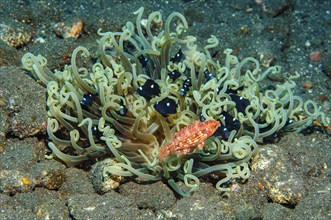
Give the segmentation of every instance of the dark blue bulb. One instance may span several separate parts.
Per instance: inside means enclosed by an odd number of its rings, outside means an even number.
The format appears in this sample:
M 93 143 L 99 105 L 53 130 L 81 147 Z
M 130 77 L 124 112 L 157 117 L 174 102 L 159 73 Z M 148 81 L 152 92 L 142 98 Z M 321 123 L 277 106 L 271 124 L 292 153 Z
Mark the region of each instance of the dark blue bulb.
M 237 111 L 243 113 L 245 116 L 245 109 L 250 105 L 250 101 L 249 100 L 237 95 L 231 94 L 230 95 L 231 99 L 236 103 L 236 107 Z
M 192 86 L 192 83 L 190 78 L 186 78 L 188 79 L 184 80 L 183 84 L 183 88 L 184 87 L 188 88 Z
M 180 77 L 181 73 L 179 71 L 175 70 L 171 71 L 173 72 L 169 72 L 167 73 L 169 77 L 173 80 L 175 80 Z
M 215 78 L 215 74 L 212 73 L 208 71 L 208 70 L 207 68 L 204 72 L 204 75 L 207 81 L 211 80 L 211 79 Z
M 285 126 L 287 126 L 293 124 L 295 122 L 291 119 L 288 119 L 285 124 Z
M 96 139 L 100 140 L 103 135 L 102 132 L 99 131 L 97 126 L 93 126 L 92 129 L 92 133 L 95 137 Z
M 220 126 L 222 137 L 222 138 L 226 140 L 229 139 L 230 135 L 231 132 L 227 129 L 228 128 L 224 126 Z
M 128 110 L 126 106 L 122 105 L 120 108 L 120 109 L 117 113 L 122 116 L 126 115 L 126 114 Z
M 184 79 L 183 86 L 180 90 L 179 92 L 181 96 L 185 96 L 186 94 L 189 90 L 192 85 L 191 79 L 189 78 L 188 77 L 185 81 Z
M 144 85 L 138 88 L 137 93 L 142 96 L 147 100 L 149 101 L 152 97 L 153 96 L 159 95 L 161 91 L 159 85 L 154 81 L 150 79 L 147 79 Z
M 203 122 L 207 119 L 201 114 L 199 115 L 199 119 L 202 123 Z
M 156 111 L 160 113 L 163 117 L 166 117 L 171 114 L 175 114 L 177 111 L 177 106 L 178 106 L 176 102 L 172 99 L 166 97 L 160 101 L 154 104 L 154 107 Z
M 226 91 L 225 92 L 225 93 L 230 94 L 236 94 L 239 92 L 237 91 L 242 91 L 244 88 L 244 86 L 242 86 L 237 89 L 233 89 L 228 87 Z
M 92 105 L 93 101 L 94 95 L 90 93 L 86 93 L 88 94 L 84 94 L 82 100 L 80 102 L 81 105 L 87 107 Z
M 181 96 L 185 96 L 187 92 L 184 88 L 181 88 L 179 92 L 179 93 Z
M 141 63 L 142 67 L 146 67 L 148 62 L 148 60 L 144 55 L 140 55 L 138 58 L 138 61 Z
M 240 121 L 237 119 L 233 117 L 233 116 L 226 112 L 222 112 L 223 118 L 224 119 L 226 128 L 231 131 L 234 130 L 238 131 L 240 129 L 241 125 Z
M 214 134 L 214 136 L 220 137 L 221 138 L 227 140 L 230 136 L 231 131 L 236 130 L 234 131 L 238 132 L 241 126 L 241 124 L 239 120 L 233 117 L 233 116 L 226 112 L 222 112 L 223 117 L 224 121 L 224 124 L 222 124 L 219 126 Z
M 175 56 L 170 59 L 170 61 L 175 62 L 173 63 L 177 63 L 181 61 L 184 57 L 184 55 L 181 49 L 180 49 Z

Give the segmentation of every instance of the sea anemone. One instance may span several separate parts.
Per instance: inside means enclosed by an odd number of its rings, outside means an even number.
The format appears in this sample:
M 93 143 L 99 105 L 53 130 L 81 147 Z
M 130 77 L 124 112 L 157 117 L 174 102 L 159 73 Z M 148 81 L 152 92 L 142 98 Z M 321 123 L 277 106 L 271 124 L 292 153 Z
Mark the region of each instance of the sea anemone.
M 250 175 L 248 164 L 250 160 L 258 151 L 256 140 L 281 132 L 299 132 L 317 119 L 326 125 L 328 120 L 313 101 L 303 102 L 302 98 L 292 94 L 296 86 L 294 80 L 299 74 L 288 78 L 285 83 L 276 86 L 275 90 L 260 91 L 259 83 L 268 74 L 273 74 L 281 72 L 279 65 L 262 70 L 257 60 L 251 57 L 239 61 L 229 48 L 224 51 L 225 57 L 223 66 L 211 56 L 210 50 L 215 50 L 219 43 L 217 38 L 212 35 L 202 50 L 198 50 L 195 37 L 186 35 L 189 26 L 184 16 L 177 12 L 170 14 L 164 23 L 160 12 L 152 12 L 147 19 L 142 19 L 144 9 L 140 8 L 136 13 L 137 17 L 135 24 L 128 21 L 120 32 L 97 32 L 102 37 L 99 41 L 98 60 L 90 65 L 88 49 L 81 47 L 76 48 L 72 53 L 71 64 L 60 71 L 52 71 L 47 68 L 47 60 L 40 55 L 35 56 L 29 52 L 22 57 L 23 67 L 32 72 L 33 76 L 47 87 L 47 101 L 48 111 L 47 132 L 51 141 L 47 144 L 52 151 L 52 157 L 56 157 L 69 166 L 74 166 L 90 159 L 107 156 L 113 157 L 116 162 L 104 168 L 103 175 L 108 176 L 135 176 L 142 180 L 154 181 L 163 179 L 178 193 L 183 196 L 197 189 L 200 182 L 199 177 L 211 174 L 217 179 L 216 188 L 221 191 L 229 191 L 228 182 L 232 179 L 247 179 Z M 199 147 L 189 146 L 189 150 L 181 151 L 181 145 L 191 139 L 192 132 L 203 132 L 204 123 L 212 120 L 217 121 L 219 126 L 204 138 Z M 170 151 L 160 159 L 158 150 L 175 143 L 176 149 Z M 179 132 L 197 122 L 201 120 L 201 126 L 190 127 L 189 132 Z M 188 191 L 184 191 L 177 183 L 183 181 Z

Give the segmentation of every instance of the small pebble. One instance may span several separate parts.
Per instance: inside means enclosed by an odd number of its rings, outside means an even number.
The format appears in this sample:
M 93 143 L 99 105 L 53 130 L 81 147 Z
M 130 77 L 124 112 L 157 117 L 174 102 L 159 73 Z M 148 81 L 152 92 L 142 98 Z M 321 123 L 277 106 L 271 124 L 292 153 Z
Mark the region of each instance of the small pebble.
M 0 192 L 2 192 L 9 195 L 13 195 L 19 192 L 29 192 L 33 190 L 36 185 L 36 181 L 27 173 L 18 171 L 16 170 L 1 170 L 0 173 Z
M 303 83 L 303 88 L 307 89 L 311 89 L 313 86 L 312 82 L 308 81 Z
M 311 52 L 309 56 L 311 61 L 320 61 L 322 58 L 321 52 L 317 51 L 313 51 L 315 52 Z

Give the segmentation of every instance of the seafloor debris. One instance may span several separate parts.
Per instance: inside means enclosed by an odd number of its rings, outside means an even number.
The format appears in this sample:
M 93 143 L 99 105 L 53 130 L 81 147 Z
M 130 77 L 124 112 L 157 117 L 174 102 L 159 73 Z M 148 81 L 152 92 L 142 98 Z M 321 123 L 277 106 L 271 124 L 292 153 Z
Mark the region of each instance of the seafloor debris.
M 0 39 L 4 42 L 10 46 L 15 47 L 20 47 L 24 45 L 30 41 L 31 39 L 31 33 L 28 32 L 20 28 L 14 28 L 4 24 L 0 24 Z
M 60 22 L 55 25 L 55 29 L 54 31 L 56 35 L 57 36 L 61 38 L 76 38 L 80 37 L 83 31 L 84 25 L 83 21 L 80 19 L 79 19 L 75 21 L 70 25 L 65 22 Z

